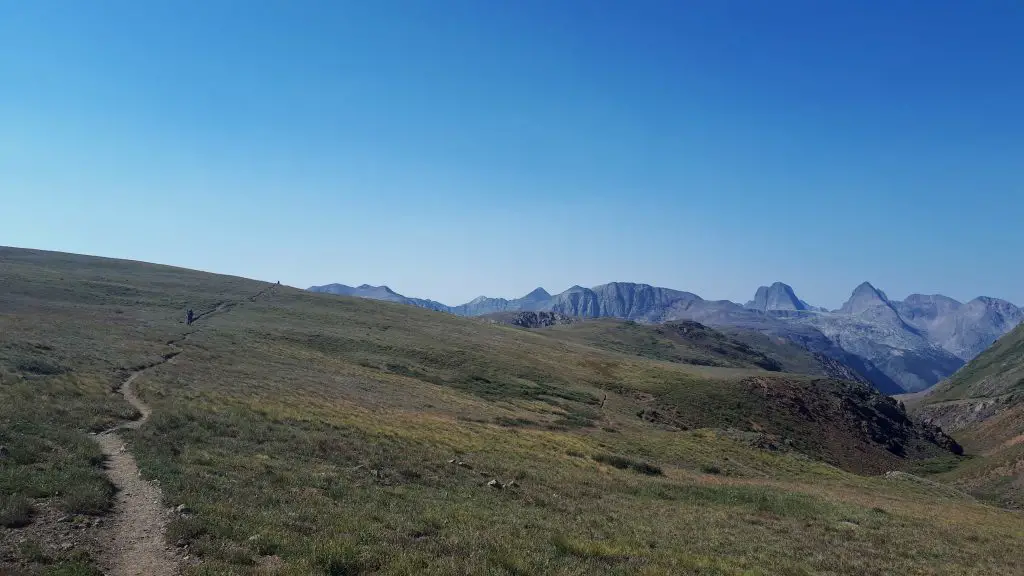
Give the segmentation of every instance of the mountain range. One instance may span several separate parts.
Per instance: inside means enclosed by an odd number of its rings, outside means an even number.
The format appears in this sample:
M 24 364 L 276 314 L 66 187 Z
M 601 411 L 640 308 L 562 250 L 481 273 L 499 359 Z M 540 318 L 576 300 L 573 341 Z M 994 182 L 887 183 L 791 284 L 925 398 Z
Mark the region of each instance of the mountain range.
M 924 390 L 946 378 L 1024 320 L 1024 310 L 999 298 L 980 297 L 964 304 L 947 296 L 914 294 L 901 301 L 889 299 L 885 293 L 866 281 L 855 288 L 846 302 L 837 311 L 816 307 L 800 299 L 789 285 L 779 282 L 757 288 L 753 299 L 744 305 L 725 300 L 705 300 L 694 293 L 636 283 L 615 282 L 588 288 L 574 286 L 554 296 L 541 287 L 520 298 L 509 299 L 481 296 L 459 306 L 449 306 L 435 301 L 403 296 L 384 286 L 330 284 L 311 287 L 310 291 L 396 302 L 471 317 L 507 312 L 551 312 L 574 318 L 615 318 L 653 324 L 686 319 L 726 330 L 751 331 L 785 339 L 845 364 L 884 392 L 891 394 Z

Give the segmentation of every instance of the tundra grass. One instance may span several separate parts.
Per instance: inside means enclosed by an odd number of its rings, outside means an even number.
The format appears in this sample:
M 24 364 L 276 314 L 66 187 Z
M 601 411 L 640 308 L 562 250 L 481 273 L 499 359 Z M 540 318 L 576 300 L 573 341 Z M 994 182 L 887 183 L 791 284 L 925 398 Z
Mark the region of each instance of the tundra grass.
M 759 429 L 833 434 L 837 442 L 853 441 L 841 422 L 792 423 L 791 392 L 823 400 L 841 390 L 812 385 L 814 378 L 772 377 L 761 371 L 688 367 L 615 353 L 516 329 L 493 326 L 415 308 L 280 289 L 272 298 L 248 301 L 263 283 L 147 265 L 5 249 L 0 255 L 7 291 L 0 295 L 3 428 L 9 456 L 4 459 L 4 514 L 16 524 L 77 488 L 102 485 L 101 467 L 86 434 L 132 414 L 114 390 L 131 367 L 148 364 L 167 352 L 166 342 L 186 332 L 180 317 L 187 305 L 201 311 L 230 303 L 229 311 L 202 318 L 174 361 L 154 367 L 135 381 L 139 395 L 155 410 L 146 425 L 126 436 L 144 476 L 159 481 L 167 506 L 186 506 L 168 528 L 168 541 L 201 561 L 188 569 L 194 574 L 1009 574 L 1018 573 L 1024 522 L 1020 515 L 977 502 L 960 492 L 909 479 L 861 476 L 822 462 L 810 443 L 805 450 L 755 448 Z M 668 405 L 687 429 L 638 416 L 645 410 Z M 12 551 L 17 565 L 42 572 L 41 553 Z M 863 458 L 879 459 L 877 448 L 859 444 Z M 72 574 L 81 567 L 68 556 L 60 569 Z M 752 411 L 751 394 L 767 404 Z M 3 527 L 0 538 L 25 528 Z
M 535 335 L 496 327 L 459 337 L 464 322 L 441 314 L 423 324 L 416 309 L 284 292 L 274 299 L 217 318 L 188 342 L 178 363 L 157 367 L 137 383 L 155 410 L 152 421 L 131 439 L 143 471 L 160 481 L 170 505 L 185 504 L 193 513 L 172 523 L 170 539 L 205 558 L 196 574 L 260 573 L 272 557 L 281 573 L 470 574 L 680 574 L 765 574 L 1012 573 L 1024 526 L 1019 516 L 925 484 L 854 475 L 797 453 L 754 450 L 741 433 L 709 428 L 668 431 L 639 419 L 633 393 L 658 393 L 667 375 L 660 364 L 632 363 L 579 348 L 526 354 Z M 745 372 L 674 371 L 695 394 Z M 590 424 L 569 427 L 562 422 L 573 410 L 586 411 Z M 450 323 L 444 340 L 430 338 L 435 324 Z M 318 335 L 318 346 L 309 346 L 306 330 Z M 554 396 L 544 386 L 562 388 Z

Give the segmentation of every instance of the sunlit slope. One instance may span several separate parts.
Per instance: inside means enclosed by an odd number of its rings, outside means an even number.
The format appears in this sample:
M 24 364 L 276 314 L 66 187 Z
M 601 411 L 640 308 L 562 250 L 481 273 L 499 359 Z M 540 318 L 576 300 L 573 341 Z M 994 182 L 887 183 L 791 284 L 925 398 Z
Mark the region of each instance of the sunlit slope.
M 166 534 L 171 545 L 187 546 L 197 574 L 251 573 L 314 574 L 537 574 L 541 573 L 760 574 L 1014 573 L 1024 521 L 1017 515 L 981 505 L 963 494 L 906 477 L 869 477 L 842 470 L 877 472 L 910 464 L 912 459 L 946 453 L 941 438 L 903 418 L 898 408 L 863 386 L 751 369 L 697 367 L 629 355 L 535 333 L 404 306 L 282 289 L 252 301 L 265 283 L 150 265 L 4 249 L 0 258 L 6 290 L 0 298 L 3 441 L 13 457 L 1 460 L 4 497 L 26 493 L 35 511 L 66 507 L 66 493 L 104 493 L 85 433 L 122 418 L 128 407 L 111 391 L 125 368 L 151 362 L 167 352 L 166 342 L 183 333 L 183 307 L 224 310 L 202 319 L 173 362 L 155 366 L 134 383 L 154 415 L 128 443 L 146 477 L 158 479 L 168 506 L 187 505 Z M 72 551 L 51 551 L 54 561 L 72 562 Z M 24 528 L 0 528 L 8 536 Z
M 691 321 L 677 321 L 651 325 L 611 319 L 600 319 L 550 327 L 541 332 L 553 337 L 625 354 L 658 360 L 695 365 L 744 368 L 832 377 L 845 380 L 864 381 L 852 369 L 822 355 L 813 353 L 784 339 L 738 328 L 716 329 Z
M 947 381 L 938 385 L 933 391 L 908 399 L 912 411 L 940 424 L 954 434 L 977 458 L 940 477 L 978 495 L 1010 507 L 1024 507 L 1024 324 L 1000 339 L 991 347 L 965 366 Z

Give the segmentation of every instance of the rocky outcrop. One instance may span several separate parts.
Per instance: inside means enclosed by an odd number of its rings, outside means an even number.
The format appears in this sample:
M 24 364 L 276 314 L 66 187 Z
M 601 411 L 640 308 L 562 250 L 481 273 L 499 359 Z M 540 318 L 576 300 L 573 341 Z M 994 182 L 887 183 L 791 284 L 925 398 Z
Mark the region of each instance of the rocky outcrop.
M 894 309 L 886 304 L 862 309 L 859 314 L 817 313 L 791 319 L 792 323 L 801 323 L 814 327 L 843 350 L 867 361 L 899 386 L 904 391 L 915 391 L 927 388 L 956 371 L 964 363 L 959 358 L 928 341 L 926 337 L 903 322 Z
M 534 312 L 508 312 L 491 314 L 482 317 L 484 320 L 495 323 L 504 324 L 526 328 L 540 328 L 561 325 L 571 324 L 579 321 L 579 319 L 574 317 L 568 316 L 555 312 Z
M 746 307 L 751 309 L 758 310 L 763 312 L 773 310 L 791 310 L 795 311 L 808 310 L 810 307 L 804 302 L 798 298 L 790 286 L 781 282 L 776 282 L 769 286 L 761 286 L 757 290 L 753 301 L 747 303 Z

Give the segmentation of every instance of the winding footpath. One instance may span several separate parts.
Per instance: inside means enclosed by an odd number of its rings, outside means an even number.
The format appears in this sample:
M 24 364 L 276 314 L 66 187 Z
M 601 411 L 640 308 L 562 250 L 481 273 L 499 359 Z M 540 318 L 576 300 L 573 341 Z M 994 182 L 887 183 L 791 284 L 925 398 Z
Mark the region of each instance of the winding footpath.
M 174 360 L 183 351 L 176 345 L 190 337 L 189 333 L 167 344 L 173 349 L 159 362 L 133 371 L 120 387 L 118 392 L 141 414 L 139 418 L 93 436 L 106 458 L 106 474 L 117 490 L 112 513 L 100 539 L 102 550 L 100 562 L 105 574 L 112 576 L 175 576 L 180 574 L 183 560 L 165 541 L 165 529 L 174 514 L 163 506 L 161 492 L 155 484 L 142 478 L 136 462 L 117 432 L 121 429 L 137 429 L 147 422 L 153 410 L 136 395 L 132 385 L 146 371 Z M 198 316 L 196 320 L 231 308 L 235 304 L 221 303 L 212 310 Z M 247 299 L 253 301 L 271 291 L 272 286 Z
M 109 430 L 95 437 L 107 459 L 106 473 L 117 489 L 113 513 L 105 535 L 101 540 L 104 552 L 101 564 L 105 573 L 114 576 L 173 576 L 179 573 L 180 559 L 165 543 L 164 532 L 171 515 L 163 506 L 161 492 L 154 484 L 142 479 L 135 460 L 115 430 Z M 132 384 L 146 369 L 134 372 L 122 385 L 120 391 L 127 401 L 142 414 L 141 418 L 124 424 L 124 428 L 137 429 L 148 420 L 152 410 L 133 393 Z

